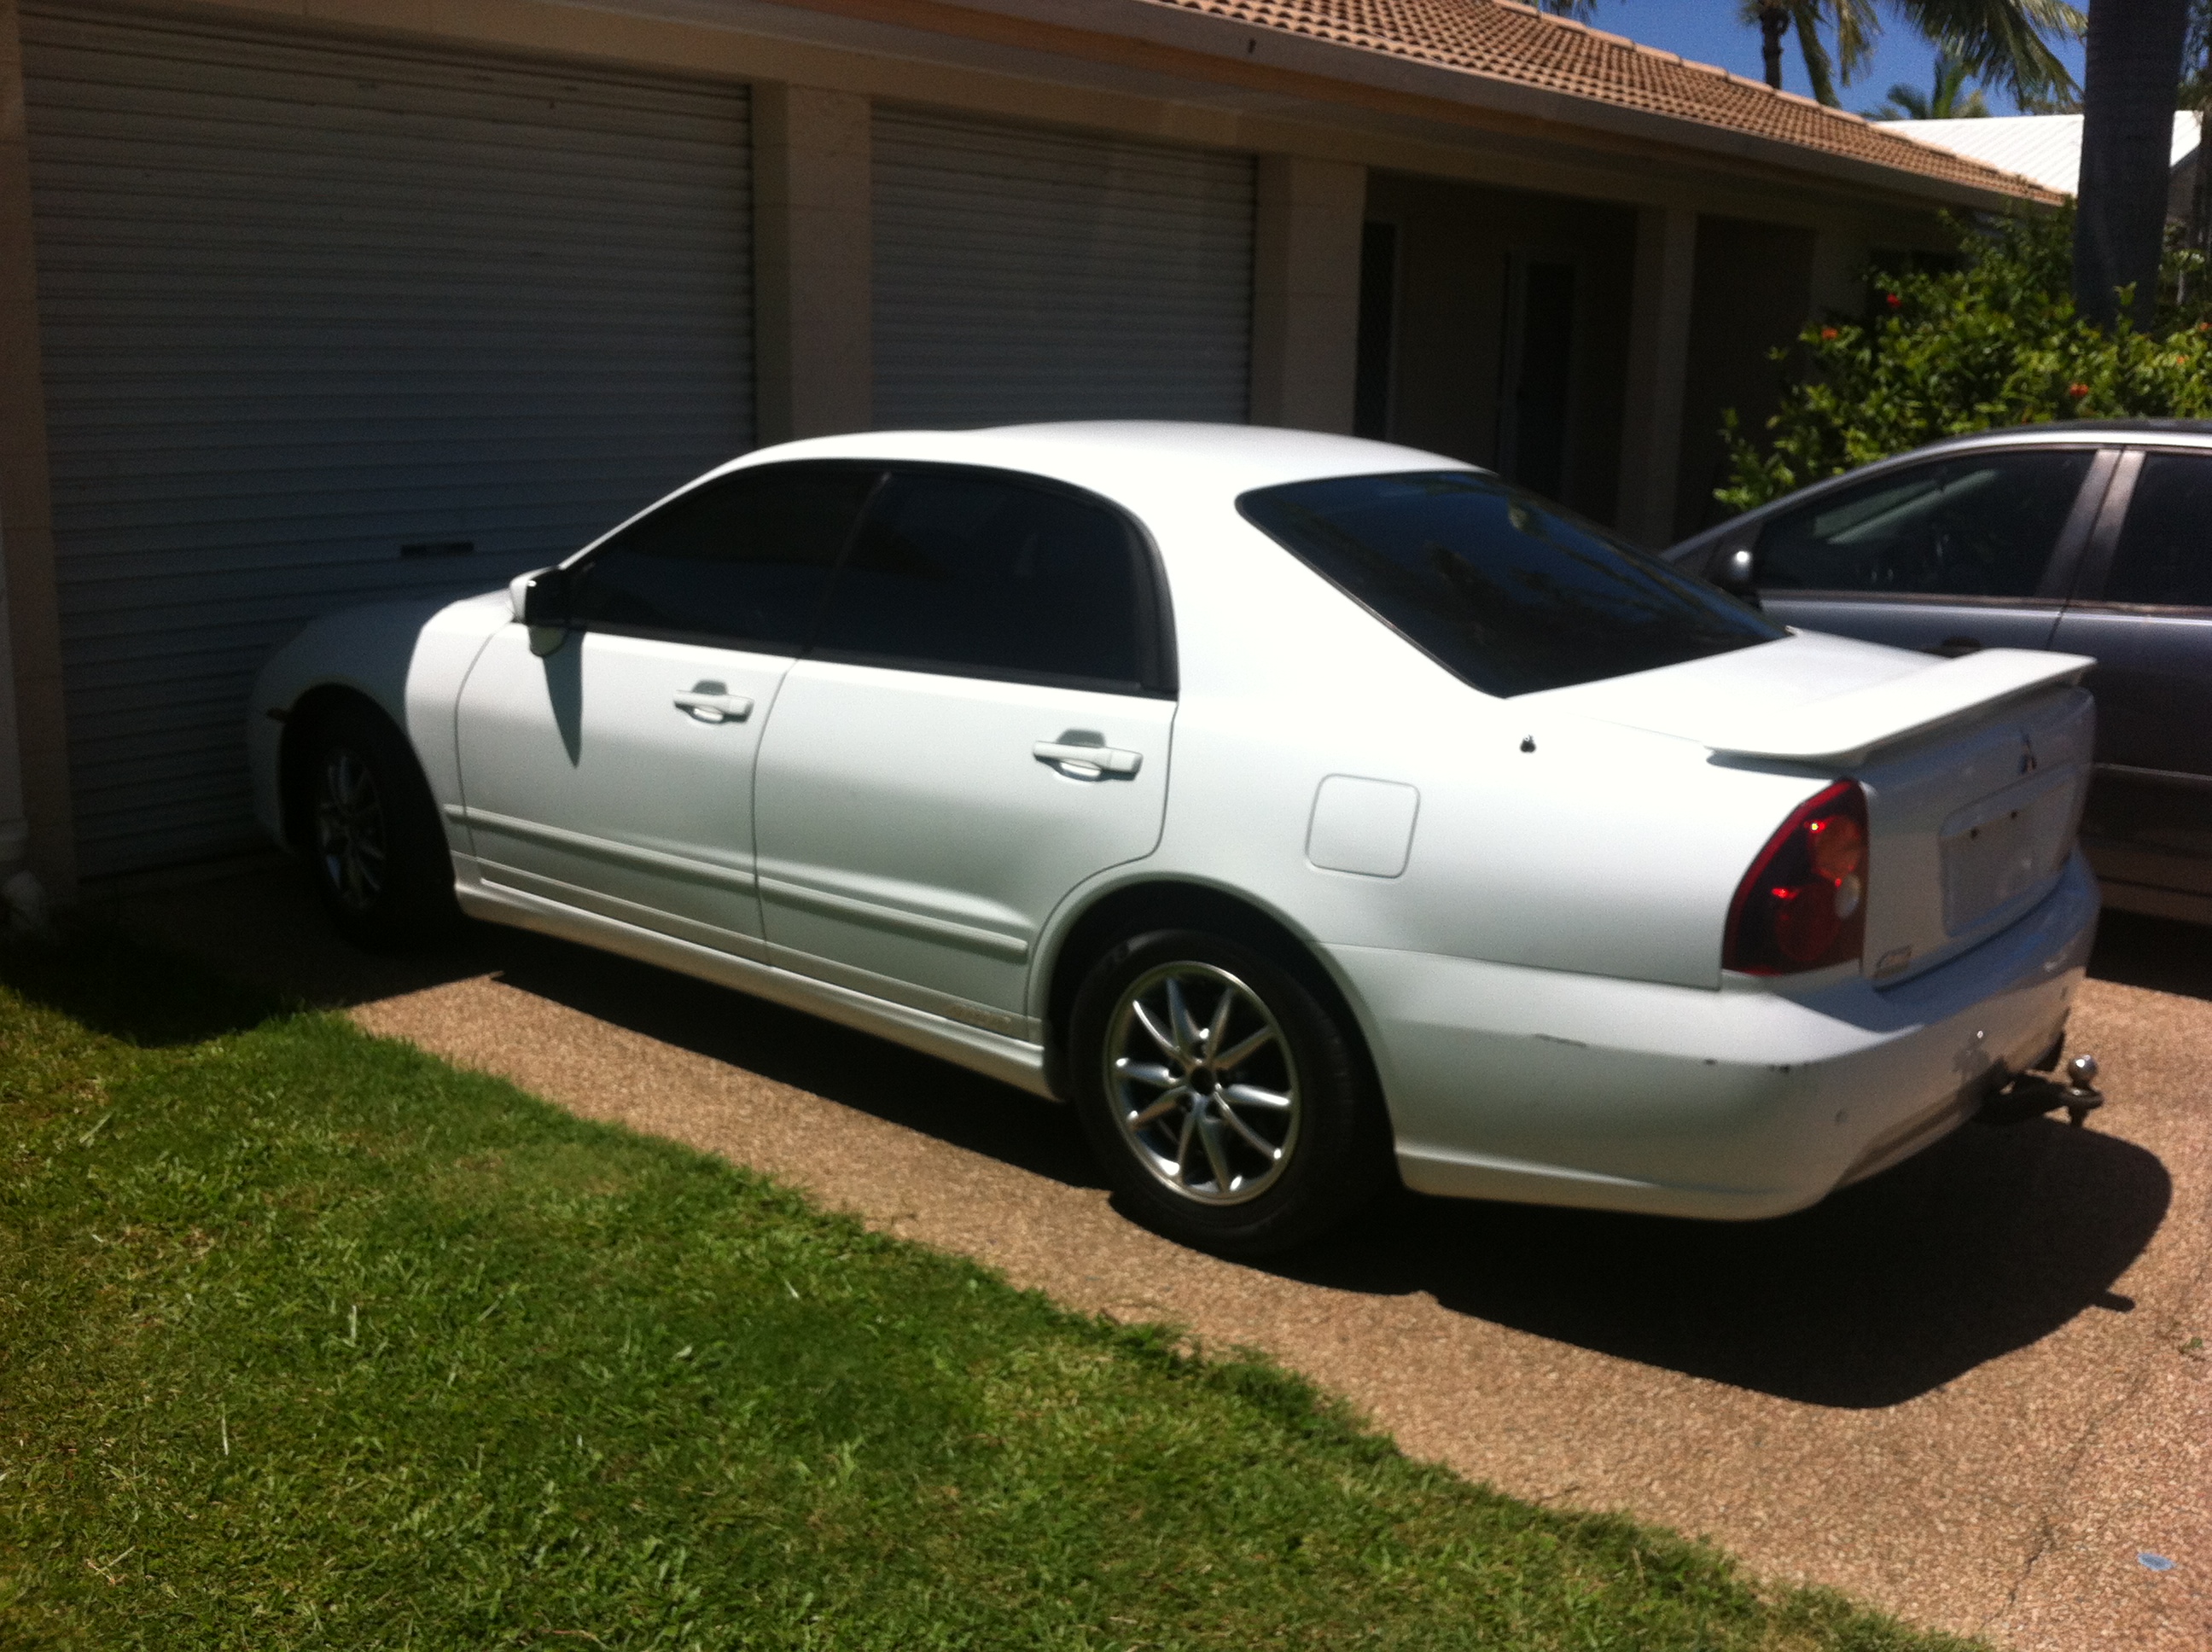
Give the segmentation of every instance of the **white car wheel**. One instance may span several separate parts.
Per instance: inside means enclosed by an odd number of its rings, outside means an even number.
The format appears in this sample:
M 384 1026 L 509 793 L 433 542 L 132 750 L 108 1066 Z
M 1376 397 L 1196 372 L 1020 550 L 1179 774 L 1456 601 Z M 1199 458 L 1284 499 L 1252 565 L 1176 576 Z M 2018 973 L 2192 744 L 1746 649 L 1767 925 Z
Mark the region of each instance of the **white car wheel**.
M 1364 1057 L 1325 994 L 1257 947 L 1196 932 L 1161 932 L 1135 937 L 1111 949 L 1091 969 L 1071 1017 L 1071 1054 L 1080 1117 L 1094 1151 L 1122 1198 L 1151 1225 L 1182 1242 L 1230 1255 L 1261 1255 L 1304 1243 L 1350 1217 L 1389 1177 L 1389 1133 Z
M 452 861 L 427 784 L 404 738 L 381 712 L 364 702 L 347 701 L 328 709 L 311 730 L 301 776 L 304 849 L 323 907 L 343 934 L 357 944 L 376 948 L 403 947 L 441 940 L 459 925 Z
M 1209 963 L 1182 961 L 1152 969 L 1123 988 L 1109 1023 L 1102 1078 L 1127 1145 L 1137 1160 L 1170 1193 L 1201 1205 L 1230 1206 L 1256 1200 L 1283 1176 L 1299 1147 L 1302 1102 L 1297 1066 L 1278 1019 L 1251 987 L 1227 970 Z

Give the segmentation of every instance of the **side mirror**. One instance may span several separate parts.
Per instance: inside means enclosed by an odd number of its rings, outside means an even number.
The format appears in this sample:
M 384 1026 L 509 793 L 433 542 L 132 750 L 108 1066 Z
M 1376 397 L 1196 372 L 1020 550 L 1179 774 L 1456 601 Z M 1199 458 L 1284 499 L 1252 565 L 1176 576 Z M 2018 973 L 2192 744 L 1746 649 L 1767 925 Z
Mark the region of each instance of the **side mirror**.
M 1747 543 L 1726 550 L 1712 574 L 1713 582 L 1733 596 L 1755 607 L 1760 606 L 1757 584 L 1757 568 L 1753 548 Z
M 510 586 L 510 597 L 515 618 L 532 629 L 565 629 L 570 617 L 571 575 L 556 566 L 518 577 Z

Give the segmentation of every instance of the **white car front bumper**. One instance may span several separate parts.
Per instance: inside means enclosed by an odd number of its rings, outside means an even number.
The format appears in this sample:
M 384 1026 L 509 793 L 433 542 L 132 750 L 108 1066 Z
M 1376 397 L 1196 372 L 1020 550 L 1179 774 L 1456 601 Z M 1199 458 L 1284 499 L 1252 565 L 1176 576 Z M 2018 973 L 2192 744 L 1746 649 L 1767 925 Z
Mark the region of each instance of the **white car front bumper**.
M 2062 1031 L 2085 969 L 2100 909 L 2096 883 L 2078 853 L 2050 896 L 2010 927 L 1955 959 L 1887 990 L 1854 976 L 1791 997 L 1761 981 L 1731 978 L 1717 992 L 1373 948 L 1332 947 L 1328 952 L 1361 1005 L 1392 1117 L 1405 1181 L 1420 1192 L 1706 1218 L 1756 1219 L 1801 1208 L 1929 1145 L 1970 1116 L 1996 1083 L 2045 1054 Z

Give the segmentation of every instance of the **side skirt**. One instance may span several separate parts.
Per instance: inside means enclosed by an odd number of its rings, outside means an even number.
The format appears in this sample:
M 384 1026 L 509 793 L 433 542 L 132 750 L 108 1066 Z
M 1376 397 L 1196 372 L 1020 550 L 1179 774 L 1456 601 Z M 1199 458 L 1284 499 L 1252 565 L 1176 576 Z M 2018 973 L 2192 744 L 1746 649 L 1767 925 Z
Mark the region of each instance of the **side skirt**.
M 481 881 L 465 865 L 456 888 L 457 900 L 468 915 L 565 939 L 691 975 L 893 1042 L 1049 1099 L 1055 1099 L 1045 1078 L 1042 1047 L 884 999 L 838 985 L 717 951 L 514 889 Z

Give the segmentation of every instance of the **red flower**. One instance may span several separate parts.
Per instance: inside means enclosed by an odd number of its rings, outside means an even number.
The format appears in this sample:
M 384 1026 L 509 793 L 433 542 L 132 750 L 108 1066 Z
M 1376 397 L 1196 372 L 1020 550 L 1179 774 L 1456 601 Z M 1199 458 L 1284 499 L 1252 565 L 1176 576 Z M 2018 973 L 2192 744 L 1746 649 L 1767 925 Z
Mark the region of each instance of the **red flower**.
M 1833 327 L 1823 327 L 1820 332 L 1820 337 L 1824 341 L 1832 341 L 1838 337 L 1838 330 Z
M 1885 294 L 1885 301 L 1888 307 L 1893 311 L 1901 308 L 1902 305 L 1901 296 L 1894 293 Z
M 2071 398 L 2077 400 L 2087 397 L 2090 392 L 2090 386 L 2082 383 L 2075 382 L 2069 386 L 2067 393 Z

